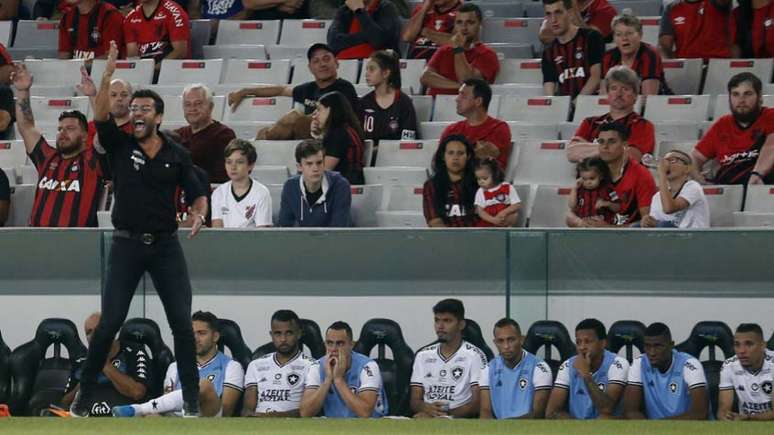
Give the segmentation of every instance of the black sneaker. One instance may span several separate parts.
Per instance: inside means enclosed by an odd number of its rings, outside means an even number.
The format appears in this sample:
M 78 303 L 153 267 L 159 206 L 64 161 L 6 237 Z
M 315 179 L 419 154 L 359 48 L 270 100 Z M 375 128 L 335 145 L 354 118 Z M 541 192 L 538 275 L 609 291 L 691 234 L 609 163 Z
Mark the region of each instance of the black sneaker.
M 184 401 L 183 408 L 183 418 L 194 418 L 199 417 L 199 410 L 198 401 Z
M 72 417 L 83 418 L 89 417 L 90 413 L 90 409 L 89 406 L 91 402 L 86 395 L 83 394 L 83 390 L 79 390 L 76 395 L 71 405 L 70 410 L 70 414 Z

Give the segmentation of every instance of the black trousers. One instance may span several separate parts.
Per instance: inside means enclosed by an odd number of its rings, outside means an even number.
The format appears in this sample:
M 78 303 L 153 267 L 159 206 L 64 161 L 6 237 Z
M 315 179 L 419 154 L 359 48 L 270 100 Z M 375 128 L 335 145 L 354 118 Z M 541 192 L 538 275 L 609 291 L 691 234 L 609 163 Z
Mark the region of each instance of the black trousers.
M 126 319 L 132 298 L 139 282 L 145 271 L 149 272 L 162 303 L 174 338 L 174 351 L 178 366 L 179 378 L 182 385 L 183 398 L 187 402 L 194 402 L 198 399 L 199 379 L 195 353 L 195 343 L 192 328 L 191 313 L 192 295 L 190 281 L 183 252 L 176 236 L 160 240 L 149 246 L 138 240 L 114 236 L 108 263 L 107 277 L 101 304 L 102 316 L 89 345 L 88 357 L 84 363 L 81 380 L 82 395 L 87 395 L 93 391 L 96 383 L 96 378 L 103 368 L 113 340 Z

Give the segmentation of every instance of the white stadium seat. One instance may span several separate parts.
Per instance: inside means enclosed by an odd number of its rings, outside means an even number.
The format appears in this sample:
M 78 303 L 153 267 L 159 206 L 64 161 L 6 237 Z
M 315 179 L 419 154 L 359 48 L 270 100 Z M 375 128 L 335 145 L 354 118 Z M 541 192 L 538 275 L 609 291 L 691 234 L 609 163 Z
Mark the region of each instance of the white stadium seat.
M 458 95 L 436 95 L 433 114 L 433 121 L 458 121 L 463 119 L 456 111 L 456 104 L 455 100 Z M 500 95 L 493 95 L 489 105 L 488 112 L 490 115 L 494 116 L 498 113 L 500 101 Z
M 265 127 L 269 127 L 273 125 L 274 121 L 228 121 L 227 125 L 234 130 L 236 137 L 248 140 L 253 140 L 256 136 L 257 131 Z M 224 108 L 224 117 L 226 116 L 225 111 L 231 112 L 229 108 Z
M 578 95 L 575 102 L 576 106 L 573 118 L 573 122 L 579 124 L 587 117 L 596 116 L 600 116 L 608 113 L 610 109 L 607 97 L 603 95 Z M 637 100 L 634 107 L 635 112 L 640 113 L 642 104 L 642 97 L 640 96 Z
M 274 122 L 289 111 L 291 108 L 292 98 L 288 97 L 271 97 L 269 98 L 255 97 L 253 98 L 246 98 L 239 106 L 236 111 L 225 110 L 224 119 L 226 124 L 229 125 L 231 121 L 269 121 Z
M 405 141 L 385 140 L 380 140 L 375 167 L 393 167 L 397 166 L 410 167 L 431 168 L 433 157 L 438 146 L 438 140 L 432 139 L 425 140 L 409 140 Z
M 152 90 L 161 96 L 168 95 L 181 96 L 186 84 L 162 84 L 160 85 L 143 85 L 139 86 L 139 88 Z M 211 88 L 213 86 L 207 86 Z
M 426 60 L 422 59 L 401 59 L 399 63 L 401 71 L 401 76 L 402 88 L 410 88 L 413 94 L 420 94 L 421 90 L 420 78 L 426 65 Z
M 430 121 L 431 119 L 433 107 L 433 97 L 428 95 L 415 95 L 411 96 L 412 102 L 414 107 L 417 120 L 418 123 Z
M 422 211 L 423 205 L 423 184 L 415 185 L 393 185 L 386 188 L 382 205 L 380 206 L 380 210 L 389 212 L 396 211 Z
M 541 184 L 558 185 L 571 184 L 575 179 L 575 166 L 567 160 L 566 149 L 568 141 L 541 141 L 531 140 L 522 143 L 518 143 L 514 150 L 517 154 L 517 164 L 511 168 L 511 173 L 507 174 L 507 178 L 518 184 Z
M 519 121 L 508 121 L 508 124 L 511 131 L 511 137 L 514 142 L 523 142 L 531 139 L 538 140 L 554 140 L 559 138 L 558 124 L 554 123 L 538 123 Z
M 131 60 L 118 60 L 116 63 L 116 68 L 113 75 L 114 79 L 120 78 L 130 83 L 134 86 L 139 85 L 148 85 L 152 84 L 154 72 L 154 59 L 133 59 Z M 91 76 L 95 83 L 99 86 L 105 67 L 106 60 L 102 59 L 95 59 L 92 63 Z
M 655 47 L 658 47 L 658 38 L 660 26 L 660 16 L 640 16 L 640 21 L 642 25 L 642 29 L 643 33 L 641 40 Z
M 31 108 L 35 118 L 36 123 L 47 124 L 57 124 L 59 116 L 63 111 L 70 110 L 77 110 L 89 117 L 89 97 L 83 97 L 71 97 L 59 98 L 37 97 L 30 97 Z M 53 138 L 46 137 L 50 142 Z
M 774 186 L 768 185 L 749 185 L 747 188 L 747 195 L 745 205 L 745 212 L 774 213 Z
M 664 121 L 680 120 L 682 122 L 694 122 L 698 123 L 708 118 L 710 95 L 650 95 L 647 100 L 647 105 L 644 113 L 644 117 L 654 123 Z
M 237 44 L 233 45 L 207 45 L 203 46 L 203 59 L 257 59 L 262 60 L 267 58 L 266 50 L 264 45 L 248 44 Z
M 11 39 L 13 27 L 13 21 L 8 20 L 6 21 L 0 21 L 0 41 L 5 47 L 9 47 L 11 44 Z
M 749 72 L 755 74 L 762 82 L 767 83 L 770 81 L 774 64 L 774 59 L 769 58 L 767 59 L 710 59 L 708 65 L 706 78 L 703 93 L 712 95 L 723 94 L 727 94 L 727 85 L 730 78 L 735 75 L 744 72 Z
M 178 84 L 201 83 L 211 86 L 220 83 L 223 67 L 223 59 L 194 60 L 170 59 L 162 60 L 158 83 L 161 84 Z
M 521 201 L 521 205 L 515 227 L 525 227 L 527 224 L 529 215 L 531 211 L 532 199 L 533 194 L 532 191 L 532 185 L 526 184 L 513 185 L 517 192 Z
M 381 184 L 386 186 L 406 184 L 409 185 L 423 184 L 428 178 L 428 172 L 426 168 L 412 167 L 364 167 L 364 176 L 366 184 Z
M 447 122 L 420 122 L 419 127 L 420 132 L 420 136 L 423 140 L 432 139 L 439 139 L 444 131 L 452 122 L 445 121 Z
M 538 39 L 538 34 L 543 18 L 495 18 L 484 20 L 482 30 L 482 41 L 487 42 L 520 43 L 529 43 L 536 47 L 540 43 Z
M 282 165 L 288 168 L 289 173 L 294 174 L 298 171 L 295 159 L 295 149 L 300 140 L 254 140 L 252 141 L 257 153 L 257 164 L 264 165 L 271 165 L 273 166 Z M 253 137 L 256 135 L 253 132 Z
M 327 37 L 327 33 L 332 21 L 333 20 L 315 20 L 311 19 L 297 20 L 283 20 L 282 25 L 282 29 L 279 41 L 280 45 L 299 47 L 305 47 L 305 49 L 315 43 L 321 42 L 325 44 Z
M 194 59 L 203 59 L 203 46 L 209 44 L 213 30 L 213 26 L 217 26 L 216 20 L 212 19 L 190 19 L 191 31 L 190 30 L 191 39 L 190 43 L 191 47 L 191 57 Z
M 84 64 L 84 60 L 71 60 L 45 59 L 43 60 L 25 60 L 24 63 L 30 73 L 33 77 L 33 86 L 37 84 L 44 85 L 73 85 L 81 82 L 81 74 L 80 69 Z
M 535 57 L 535 49 L 533 43 L 490 43 L 486 44 L 496 53 L 499 62 L 507 59 L 530 59 Z
M 274 225 L 277 225 L 280 211 L 281 207 L 281 195 L 284 184 L 271 184 L 265 185 L 269 190 L 272 202 L 272 218 Z
M 711 227 L 729 227 L 734 225 L 733 213 L 741 211 L 744 192 L 742 185 L 716 185 L 714 186 L 703 186 L 705 196 L 709 205 L 710 215 L 710 223 Z
M 180 95 L 176 96 L 168 95 L 163 95 L 162 98 L 165 104 L 164 111 L 164 122 L 180 122 L 185 121 L 183 105 L 183 97 Z M 212 115 L 213 119 L 220 121 L 223 119 L 225 100 L 225 96 L 213 96 L 213 111 Z
M 303 58 L 296 58 L 292 60 L 293 71 L 291 84 L 296 85 L 312 81 L 314 81 L 314 77 L 309 70 L 308 61 L 305 57 Z M 356 59 L 347 59 L 345 60 L 339 60 L 339 67 L 337 73 L 338 78 L 346 80 L 353 84 L 357 81 L 359 69 L 359 61 Z
M 568 204 L 568 199 L 571 192 L 569 185 L 565 186 L 549 185 L 538 185 L 529 219 L 529 227 L 566 227 L 566 214 L 569 209 Z
M 13 47 L 18 48 L 49 48 L 58 46 L 59 28 L 59 21 L 45 21 L 19 20 L 16 25 L 16 34 Z
M 275 184 L 282 184 L 290 177 L 287 166 L 263 166 L 256 165 L 251 172 L 250 176 L 264 185 Z
M 377 211 L 376 214 L 378 226 L 384 228 L 424 228 L 428 226 L 422 211 L 405 211 L 387 212 Z
M 279 45 L 274 46 L 266 46 L 266 51 L 269 59 L 275 60 L 284 59 L 294 59 L 299 58 L 306 59 L 306 55 L 307 47 L 302 47 Z
M 288 83 L 290 74 L 290 60 L 259 60 L 237 59 L 228 59 L 226 63 L 222 82 L 230 84 L 243 83 L 258 83 L 283 85 Z
M 11 203 L 9 213 L 9 218 L 6 223 L 6 227 L 24 227 L 28 226 L 30 216 L 32 209 L 36 187 L 34 184 L 21 184 L 14 187 L 11 194 Z
M 5 140 L 0 142 L 0 167 L 6 168 L 11 167 L 16 167 L 24 165 L 27 160 L 26 150 L 23 140 Z
M 699 139 L 700 131 L 701 126 L 694 122 L 670 121 L 663 121 L 659 122 L 654 122 L 656 143 L 663 141 L 687 141 Z
M 18 167 L 19 171 L 17 173 L 21 180 L 21 184 L 37 184 L 39 177 L 37 170 L 32 164 L 26 164 Z
M 698 94 L 701 80 L 702 70 L 702 59 L 667 59 L 662 62 L 664 72 L 665 80 L 668 86 L 673 93 L 679 95 L 689 95 Z
M 215 45 L 246 44 L 250 44 L 273 45 L 277 44 L 280 32 L 280 20 L 268 20 L 264 21 L 254 20 L 249 21 L 231 20 L 220 20 Z
M 509 96 L 513 95 L 533 97 L 542 96 L 544 93 L 543 86 L 538 84 L 524 84 L 519 83 L 515 84 L 500 84 L 492 85 L 491 88 L 494 95 L 498 95 Z
M 71 97 L 76 95 L 76 88 L 72 85 L 35 85 L 30 88 L 30 96 L 50 97 Z
M 531 59 L 506 59 L 500 60 L 500 69 L 494 84 L 522 83 L 525 84 L 534 84 L 542 86 L 543 80 L 541 65 L 541 59 Z
M 570 96 L 550 96 L 534 97 L 510 96 L 501 100 L 497 118 L 503 120 L 512 121 L 547 122 L 557 123 L 567 120 L 569 114 L 570 100 Z
M 351 209 L 352 219 L 355 227 L 377 227 L 376 211 L 381 205 L 383 200 L 384 186 L 380 185 L 355 185 L 350 187 L 351 193 Z
M 559 131 L 559 135 L 562 140 L 570 140 L 574 137 L 576 132 L 580 125 L 580 121 L 576 122 L 563 122 L 558 125 Z
M 733 212 L 733 227 L 774 227 L 774 213 L 741 212 Z

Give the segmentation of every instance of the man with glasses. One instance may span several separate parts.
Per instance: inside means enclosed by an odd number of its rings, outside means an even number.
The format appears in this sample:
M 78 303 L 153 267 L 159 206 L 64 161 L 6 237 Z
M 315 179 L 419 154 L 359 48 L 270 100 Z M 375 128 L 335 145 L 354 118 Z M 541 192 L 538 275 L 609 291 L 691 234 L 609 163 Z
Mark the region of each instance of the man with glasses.
M 709 207 L 702 188 L 700 184 L 689 177 L 693 167 L 691 159 L 686 153 L 678 150 L 671 150 L 658 163 L 658 191 L 654 194 L 650 207 L 650 214 L 642 216 L 641 227 L 676 228 L 708 228 L 710 224 L 710 218 Z

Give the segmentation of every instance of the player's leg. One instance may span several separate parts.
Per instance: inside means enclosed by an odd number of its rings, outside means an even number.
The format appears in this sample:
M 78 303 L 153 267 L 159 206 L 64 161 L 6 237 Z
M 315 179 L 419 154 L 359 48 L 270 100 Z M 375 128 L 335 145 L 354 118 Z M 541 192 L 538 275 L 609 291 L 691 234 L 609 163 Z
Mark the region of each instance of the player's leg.
M 141 404 L 118 406 L 113 407 L 112 412 L 115 417 L 137 417 L 153 415 L 159 415 L 181 411 L 183 407 L 183 395 L 181 390 L 175 390 Z M 200 412 L 202 416 L 209 417 L 219 416 L 222 407 L 221 400 L 211 382 L 203 379 L 199 383 L 199 394 Z
M 199 381 L 199 400 L 201 416 L 208 417 L 220 416 L 222 406 L 221 399 L 218 395 L 212 383 L 205 379 Z

